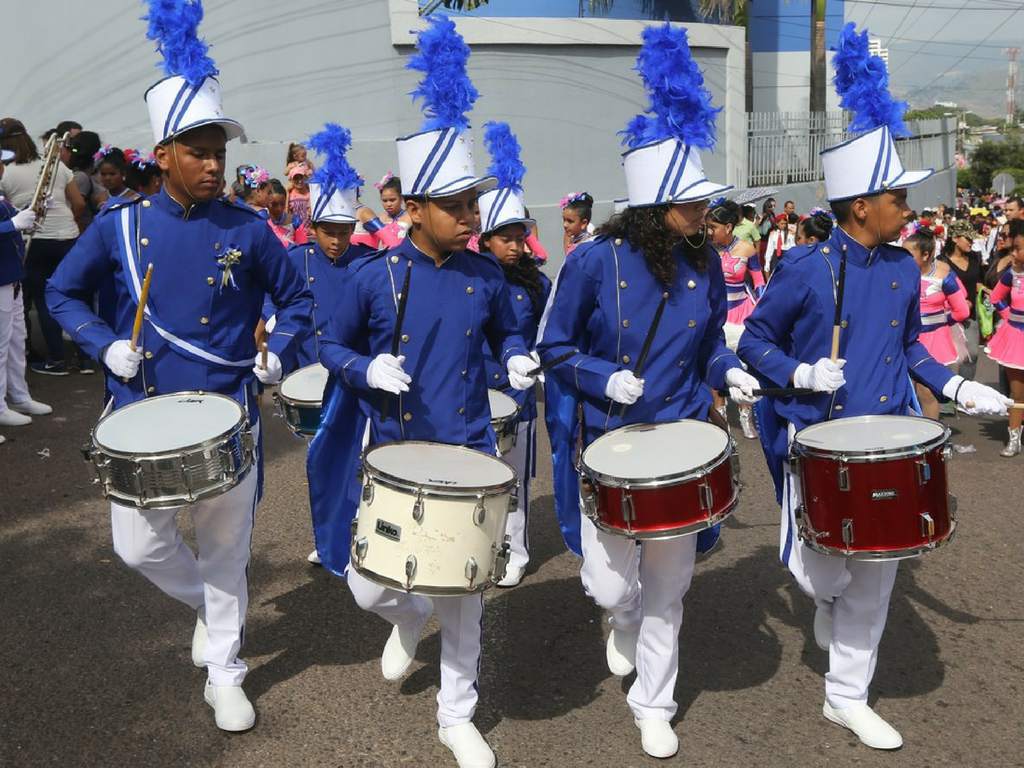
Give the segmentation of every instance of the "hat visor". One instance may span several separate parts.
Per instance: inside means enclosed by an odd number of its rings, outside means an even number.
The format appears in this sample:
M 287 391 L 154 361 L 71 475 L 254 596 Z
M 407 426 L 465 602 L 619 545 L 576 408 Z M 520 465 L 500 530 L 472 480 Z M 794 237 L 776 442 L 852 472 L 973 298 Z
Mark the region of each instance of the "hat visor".
M 521 224 L 528 228 L 536 226 L 536 220 L 531 218 L 511 218 L 497 222 L 493 227 L 481 233 L 482 236 L 490 234 L 506 226 L 517 224 Z
M 480 193 L 486 192 L 496 187 L 497 183 L 497 178 L 492 176 L 480 177 L 467 176 L 453 181 L 443 186 L 425 191 L 421 196 L 437 198 L 452 196 L 473 189 Z
M 176 131 L 166 137 L 160 144 L 168 142 L 178 137 L 191 130 L 208 125 L 217 125 L 221 126 L 225 133 L 227 142 L 241 137 L 244 133 L 244 129 L 242 125 L 236 121 L 225 118 L 216 118 L 212 119 L 203 120 L 181 127 Z
M 935 173 L 934 169 L 928 169 L 917 171 L 905 171 L 894 179 L 891 183 L 887 184 L 885 188 L 890 190 L 895 189 L 902 189 L 914 186 L 928 179 Z
M 733 185 L 725 185 L 719 184 L 706 180 L 702 180 L 689 187 L 682 190 L 670 199 L 669 203 L 673 204 L 699 201 L 715 197 L 726 191 L 733 189 Z

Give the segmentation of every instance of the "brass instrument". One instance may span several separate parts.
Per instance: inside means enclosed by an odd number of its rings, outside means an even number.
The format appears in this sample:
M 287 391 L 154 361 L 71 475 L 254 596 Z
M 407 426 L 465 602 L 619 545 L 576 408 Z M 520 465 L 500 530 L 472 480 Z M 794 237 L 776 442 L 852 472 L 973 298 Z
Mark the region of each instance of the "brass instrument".
M 53 193 L 57 166 L 60 161 L 61 150 L 69 137 L 69 132 L 60 137 L 53 133 L 44 147 L 43 161 L 36 187 L 29 208 L 36 213 L 36 223 L 33 233 L 42 225 L 47 209 L 47 201 Z M 26 252 L 32 238 L 31 233 L 25 237 Z

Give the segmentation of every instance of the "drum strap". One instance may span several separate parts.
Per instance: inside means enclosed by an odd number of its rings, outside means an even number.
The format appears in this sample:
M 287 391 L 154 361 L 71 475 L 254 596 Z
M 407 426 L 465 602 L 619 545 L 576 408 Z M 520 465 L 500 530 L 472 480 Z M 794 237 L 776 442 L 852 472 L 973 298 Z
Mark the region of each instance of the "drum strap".
M 116 220 L 118 240 L 118 252 L 131 296 L 137 306 L 140 301 L 141 283 L 139 277 L 140 261 L 137 255 L 137 245 L 140 214 L 137 210 L 138 206 L 125 206 Z M 254 361 L 248 358 L 244 360 L 231 360 L 179 337 L 164 328 L 148 303 L 143 312 L 150 326 L 177 351 L 185 356 L 203 362 L 226 367 L 252 367 Z

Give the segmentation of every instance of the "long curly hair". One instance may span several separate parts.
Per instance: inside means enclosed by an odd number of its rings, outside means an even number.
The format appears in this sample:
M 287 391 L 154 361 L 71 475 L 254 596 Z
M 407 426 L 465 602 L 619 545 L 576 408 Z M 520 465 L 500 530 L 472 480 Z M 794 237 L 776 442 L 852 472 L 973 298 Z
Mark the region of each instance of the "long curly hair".
M 535 315 L 539 316 L 544 308 L 544 287 L 539 266 L 531 254 L 522 254 L 514 264 L 501 264 L 508 282 L 523 287 L 529 296 Z
M 669 287 L 674 284 L 678 271 L 678 266 L 673 256 L 673 249 L 679 246 L 684 257 L 699 271 L 703 272 L 707 267 L 707 255 L 704 242 L 695 247 L 665 226 L 665 217 L 669 209 L 668 205 L 645 207 L 630 207 L 621 213 L 613 216 L 597 229 L 597 234 L 627 240 L 642 251 L 649 270 L 662 285 Z

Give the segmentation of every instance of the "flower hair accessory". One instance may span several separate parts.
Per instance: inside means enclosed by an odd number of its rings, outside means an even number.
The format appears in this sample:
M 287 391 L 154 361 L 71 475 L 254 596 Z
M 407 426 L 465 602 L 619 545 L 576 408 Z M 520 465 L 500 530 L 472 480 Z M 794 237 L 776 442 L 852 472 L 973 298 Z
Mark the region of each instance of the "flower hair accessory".
M 98 151 L 94 153 L 93 158 L 94 163 L 99 163 L 104 158 L 112 152 L 113 148 L 111 144 L 104 144 Z
M 388 171 L 380 180 L 379 182 L 374 183 L 374 187 L 379 191 L 382 191 L 385 185 L 389 182 L 395 177 L 392 171 Z
M 561 199 L 559 204 L 561 209 L 563 210 L 569 206 L 570 204 L 584 200 L 588 193 L 580 191 L 582 192 L 576 192 L 570 193 Z
M 265 168 L 258 166 L 253 166 L 244 172 L 244 181 L 247 187 L 255 189 L 268 182 L 270 178 L 269 173 Z

